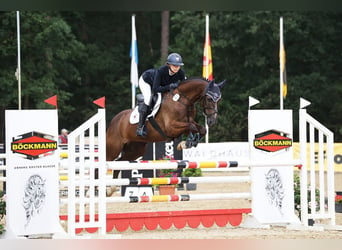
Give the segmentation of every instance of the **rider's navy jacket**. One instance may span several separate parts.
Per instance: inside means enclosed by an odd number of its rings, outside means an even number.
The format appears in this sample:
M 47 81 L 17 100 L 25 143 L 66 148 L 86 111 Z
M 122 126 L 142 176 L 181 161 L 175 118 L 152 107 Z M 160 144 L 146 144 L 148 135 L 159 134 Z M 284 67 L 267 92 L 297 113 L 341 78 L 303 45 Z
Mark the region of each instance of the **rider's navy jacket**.
M 158 69 L 150 69 L 144 72 L 142 76 L 145 82 L 151 85 L 152 87 L 152 91 L 153 93 L 162 92 L 160 93 L 166 92 L 170 90 L 170 84 L 173 83 L 184 80 L 185 78 L 185 74 L 183 70 L 181 69 L 175 74 L 171 76 L 169 74 L 169 68 L 167 65 L 163 65 L 165 66 L 162 66 Z

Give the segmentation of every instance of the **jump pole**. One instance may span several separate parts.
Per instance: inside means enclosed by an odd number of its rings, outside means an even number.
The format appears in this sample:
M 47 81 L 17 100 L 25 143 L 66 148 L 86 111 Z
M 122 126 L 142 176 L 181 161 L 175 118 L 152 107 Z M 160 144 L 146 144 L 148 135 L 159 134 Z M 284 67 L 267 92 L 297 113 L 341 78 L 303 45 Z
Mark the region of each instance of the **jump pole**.
M 291 159 L 265 159 L 261 160 L 257 158 L 256 160 L 242 161 L 226 160 L 228 161 L 188 161 L 184 160 L 164 161 L 165 160 L 157 161 L 114 161 L 106 162 L 108 169 L 115 170 L 123 170 L 146 169 L 167 169 L 190 168 L 216 168 L 223 169 L 227 168 L 248 167 L 260 167 L 275 166 L 284 167 L 300 165 L 302 163 L 298 158 L 297 160 Z

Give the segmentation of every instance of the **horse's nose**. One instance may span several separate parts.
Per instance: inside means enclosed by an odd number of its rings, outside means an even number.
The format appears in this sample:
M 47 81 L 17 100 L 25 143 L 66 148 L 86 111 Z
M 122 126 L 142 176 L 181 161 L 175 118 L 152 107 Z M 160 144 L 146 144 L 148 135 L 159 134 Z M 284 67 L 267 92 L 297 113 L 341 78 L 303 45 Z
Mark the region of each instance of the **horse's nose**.
M 207 125 L 210 127 L 216 124 L 216 115 L 212 115 L 212 116 L 207 117 Z

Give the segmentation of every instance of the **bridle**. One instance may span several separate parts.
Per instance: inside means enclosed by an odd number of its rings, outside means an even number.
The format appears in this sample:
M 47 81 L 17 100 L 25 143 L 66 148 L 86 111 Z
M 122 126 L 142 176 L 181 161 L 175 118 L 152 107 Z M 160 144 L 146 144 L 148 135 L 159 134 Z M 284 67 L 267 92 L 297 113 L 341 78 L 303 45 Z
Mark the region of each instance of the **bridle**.
M 201 99 L 201 105 L 203 109 L 203 113 L 206 117 L 210 117 L 218 113 L 217 104 L 220 100 L 221 98 L 221 94 L 208 90 L 205 95 Z M 209 106 L 208 103 L 215 104 Z M 208 113 L 207 110 L 211 111 L 213 112 Z M 211 107 L 212 106 L 214 107 Z
M 203 114 L 207 117 L 210 117 L 218 113 L 217 104 L 220 100 L 222 95 L 210 90 L 207 90 L 205 95 L 200 98 L 200 106 L 201 104 Z M 195 103 L 196 102 L 191 101 L 187 96 L 183 94 L 179 91 L 176 91 L 179 93 L 174 93 L 174 90 L 170 92 L 174 101 L 177 101 L 186 107 L 187 107 L 187 113 L 188 121 L 190 116 L 190 115 L 193 110 Z M 214 107 L 211 107 L 212 105 L 209 106 L 208 103 L 214 103 Z M 213 111 L 209 113 L 207 111 Z M 186 100 L 186 102 L 183 101 Z

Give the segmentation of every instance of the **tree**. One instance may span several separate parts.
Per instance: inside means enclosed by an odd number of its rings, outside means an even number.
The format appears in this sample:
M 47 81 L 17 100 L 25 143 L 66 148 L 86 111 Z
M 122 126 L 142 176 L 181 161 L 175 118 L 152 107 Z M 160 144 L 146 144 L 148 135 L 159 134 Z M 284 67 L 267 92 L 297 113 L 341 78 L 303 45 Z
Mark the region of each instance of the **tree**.
M 284 16 L 284 35 L 288 89 L 288 94 L 284 102 L 284 108 L 294 110 L 294 123 L 298 123 L 297 113 L 300 96 L 312 102 L 307 111 L 334 132 L 336 141 L 342 141 L 341 115 L 342 105 L 339 101 L 342 91 L 341 55 L 342 27 L 342 14 L 338 12 L 295 12 L 247 11 L 241 12 L 217 11 L 210 13 L 210 31 L 214 70 L 214 76 L 217 82 L 227 78 L 227 83 L 223 89 L 223 97 L 219 107 L 219 117 L 218 124 L 210 130 L 210 141 L 236 141 L 247 140 L 247 114 L 248 96 L 252 96 L 262 101 L 254 108 L 279 109 L 279 17 Z M 23 108 L 46 108 L 50 106 L 42 101 L 54 94 L 58 94 L 60 127 L 65 127 L 72 130 L 93 114 L 97 108 L 91 101 L 105 95 L 108 123 L 115 114 L 130 107 L 130 61 L 129 54 L 131 38 L 131 12 L 51 12 L 21 11 L 22 93 Z M 205 12 L 201 11 L 135 12 L 139 57 L 139 74 L 151 67 L 159 67 L 168 51 L 174 51 L 181 54 L 185 64 L 184 69 L 187 76 L 201 76 L 205 27 Z M 1 128 L 0 141 L 3 141 L 4 121 L 4 110 L 17 108 L 18 100 L 17 81 L 14 74 L 17 66 L 17 41 L 15 12 L 0 12 L 0 35 L 2 39 L 0 49 L 0 90 Z M 202 113 L 198 111 L 198 118 L 203 124 L 204 120 Z M 294 126 L 294 138 L 298 135 L 297 126 Z M 167 27 L 169 27 L 169 38 L 167 42 Z
M 69 25 L 55 12 L 40 12 L 20 11 L 21 57 L 21 83 L 23 105 L 23 109 L 48 107 L 43 101 L 47 98 L 55 94 L 60 95 L 59 103 L 62 105 L 73 95 L 64 88 L 71 83 L 77 82 L 79 78 L 79 72 L 75 64 L 79 59 L 83 46 L 76 39 L 72 33 Z M 5 24 L 0 31 L 5 39 L 2 47 L 0 76 L 0 91 L 4 97 L 0 99 L 0 105 L 1 109 L 17 107 L 18 102 L 17 83 L 14 73 L 17 66 L 17 41 L 15 12 L 5 12 L 0 14 L 0 21 Z M 69 106 L 71 112 L 73 108 Z
M 284 16 L 284 33 L 287 64 L 288 95 L 284 103 L 287 109 L 298 110 L 299 102 L 299 97 L 303 97 L 315 103 L 309 108 L 311 113 L 336 133 L 336 138 L 342 139 L 340 131 L 342 127 L 334 122 L 341 119 L 336 113 L 342 111 L 339 102 L 333 102 L 326 101 L 341 95 L 341 71 L 337 69 L 341 63 L 341 55 L 335 56 L 337 51 L 341 51 L 340 47 L 341 35 L 340 31 L 342 23 L 340 13 L 312 12 L 284 12 L 254 11 L 252 12 L 216 12 L 210 13 L 210 31 L 214 70 L 214 78 L 219 79 L 227 79 L 228 83 L 223 90 L 223 99 L 219 106 L 219 125 L 210 130 L 210 141 L 247 140 L 247 110 L 248 96 L 252 96 L 262 101 L 256 108 L 278 109 L 279 103 L 279 17 Z M 205 20 L 204 15 L 207 13 L 197 12 L 178 12 L 171 16 L 171 33 L 177 33 L 176 39 L 171 41 L 171 45 L 174 50 L 180 50 L 186 61 L 186 72 L 191 75 L 200 75 L 202 67 L 202 60 Z M 298 128 L 294 127 L 294 135 L 297 140 Z M 295 124 L 298 119 L 295 115 Z
M 168 54 L 169 40 L 169 20 L 170 12 L 168 11 L 162 11 L 161 15 L 162 15 L 161 19 L 162 21 L 161 28 L 162 26 L 161 35 L 161 61 L 165 61 L 166 58 Z

